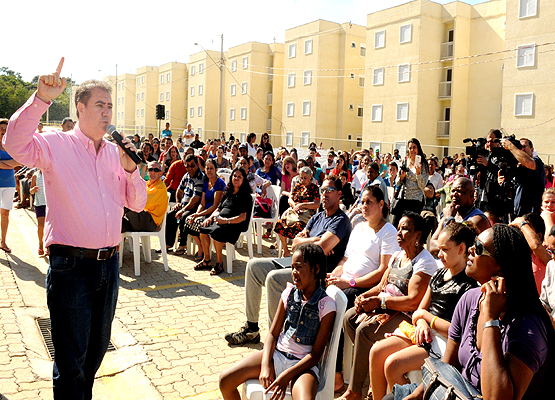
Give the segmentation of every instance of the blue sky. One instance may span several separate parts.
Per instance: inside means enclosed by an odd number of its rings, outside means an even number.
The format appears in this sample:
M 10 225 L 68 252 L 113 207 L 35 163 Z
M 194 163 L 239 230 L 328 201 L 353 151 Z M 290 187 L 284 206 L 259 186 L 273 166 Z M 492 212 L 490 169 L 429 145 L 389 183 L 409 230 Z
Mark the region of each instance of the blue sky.
M 339 23 L 350 22 L 365 26 L 367 14 L 408 2 L 404 0 L 280 0 L 276 1 L 258 0 L 225 1 L 221 0 L 149 2 L 134 2 L 119 0 L 100 0 L 81 2 L 70 0 L 57 0 L 51 1 L 31 0 L 26 2 L 12 1 L 3 3 L 1 28 L 3 39 L 2 53 L 0 65 L 21 73 L 26 80 L 31 80 L 34 75 L 53 72 L 61 56 L 67 58 L 62 75 L 71 77 L 78 82 L 92 78 L 101 79 L 104 75 L 115 74 L 115 65 L 118 64 L 118 74 L 135 72 L 137 68 L 146 65 L 157 66 L 171 61 L 188 62 L 189 56 L 201 50 L 193 44 L 197 42 L 207 49 L 220 50 L 220 33 L 224 34 L 224 50 L 249 41 L 270 43 L 274 41 L 283 42 L 285 30 L 318 19 L 323 19 Z M 472 5 L 484 1 L 480 0 L 464 1 Z M 436 1 L 443 4 L 449 1 Z

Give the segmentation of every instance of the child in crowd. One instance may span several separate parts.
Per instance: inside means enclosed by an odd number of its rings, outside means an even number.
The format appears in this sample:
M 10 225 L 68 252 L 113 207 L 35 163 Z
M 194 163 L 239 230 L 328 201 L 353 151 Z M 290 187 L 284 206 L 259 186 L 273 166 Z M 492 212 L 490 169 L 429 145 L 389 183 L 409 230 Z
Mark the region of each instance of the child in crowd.
M 292 276 L 294 285 L 289 284 L 282 294 L 274 320 L 265 341 L 263 350 L 247 357 L 223 371 L 220 377 L 220 389 L 224 400 L 241 400 L 237 387 L 249 379 L 258 378 L 265 389 L 265 393 L 273 392 L 272 399 L 282 399 L 290 382 L 293 399 L 312 399 L 316 397 L 318 382 L 318 364 L 332 332 L 336 311 L 335 302 L 325 293 L 326 257 L 321 247 L 312 243 L 298 245 L 292 256 Z
M 45 254 L 43 243 L 43 239 L 45 219 L 46 207 L 46 202 L 44 192 L 44 188 L 42 172 L 41 170 L 37 170 L 37 172 L 33 175 L 30 189 L 30 193 L 35 195 L 34 198 L 34 207 L 36 215 L 37 223 L 37 231 L 39 244 L 38 255 L 43 257 Z

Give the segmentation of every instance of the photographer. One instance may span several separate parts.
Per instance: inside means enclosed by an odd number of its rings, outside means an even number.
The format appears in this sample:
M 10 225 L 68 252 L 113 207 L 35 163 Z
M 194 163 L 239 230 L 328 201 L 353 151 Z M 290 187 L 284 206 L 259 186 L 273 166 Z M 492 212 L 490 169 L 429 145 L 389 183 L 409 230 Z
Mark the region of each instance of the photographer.
M 518 149 L 516 145 L 509 140 L 505 139 L 501 139 L 501 145 L 512 153 L 519 163 L 516 169 L 514 180 L 515 186 L 514 208 L 515 218 L 531 212 L 541 213 L 542 196 L 545 186 L 545 171 L 543 161 L 537 156 L 533 156 L 533 144 L 529 139 L 523 138 L 520 141 L 522 149 Z M 499 179 L 500 184 L 504 181 L 505 177 L 500 174 Z

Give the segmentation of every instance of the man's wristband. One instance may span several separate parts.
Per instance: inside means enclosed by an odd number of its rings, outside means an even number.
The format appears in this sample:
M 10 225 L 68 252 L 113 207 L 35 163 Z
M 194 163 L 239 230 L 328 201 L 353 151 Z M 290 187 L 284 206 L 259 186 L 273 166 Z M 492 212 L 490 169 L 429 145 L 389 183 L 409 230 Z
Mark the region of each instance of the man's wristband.
M 495 327 L 500 328 L 500 321 L 497 319 L 492 320 L 488 321 L 483 324 L 483 330 L 490 327 Z
M 384 310 L 388 309 L 387 308 L 386 303 L 385 304 L 386 297 L 384 296 L 382 297 L 381 298 L 381 303 L 380 307 Z

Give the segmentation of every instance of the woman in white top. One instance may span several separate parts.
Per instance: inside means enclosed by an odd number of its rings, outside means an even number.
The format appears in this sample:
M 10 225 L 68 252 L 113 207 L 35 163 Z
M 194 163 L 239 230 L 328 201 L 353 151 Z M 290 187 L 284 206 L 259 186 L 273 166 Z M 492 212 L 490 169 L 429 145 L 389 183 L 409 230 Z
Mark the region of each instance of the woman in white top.
M 255 159 L 256 157 L 256 149 L 254 145 L 256 141 L 256 134 L 254 133 L 250 133 L 247 137 L 246 144 L 248 151 L 248 155 L 252 155 Z

